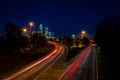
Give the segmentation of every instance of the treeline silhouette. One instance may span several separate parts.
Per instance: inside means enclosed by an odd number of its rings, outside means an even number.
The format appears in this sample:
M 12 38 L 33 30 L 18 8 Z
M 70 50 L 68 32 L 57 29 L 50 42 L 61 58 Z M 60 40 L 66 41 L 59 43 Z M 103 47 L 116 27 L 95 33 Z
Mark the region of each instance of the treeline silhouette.
M 119 70 L 120 72 L 119 67 L 120 69 L 119 63 L 120 59 L 119 55 L 120 51 L 118 50 L 120 50 L 119 45 L 120 47 L 120 16 L 111 16 L 106 18 L 101 22 L 101 23 L 97 25 L 96 33 L 95 37 L 94 37 L 98 47 L 100 47 L 101 55 L 107 65 L 107 76 L 104 77 L 106 77 L 105 80 L 119 80 Z
M 2 35 L 0 35 L 0 54 L 6 54 L 17 53 L 21 53 L 21 49 L 23 49 L 29 47 L 31 45 L 33 45 L 33 50 L 35 50 L 39 48 L 40 47 L 41 47 L 45 46 L 46 42 L 45 37 L 40 34 L 36 33 L 32 34 L 30 37 L 26 36 L 23 35 L 22 32 L 23 34 L 22 29 L 22 27 L 18 26 L 17 26 L 14 24 L 10 22 L 6 23 L 6 24 L 4 28 L 4 34 Z

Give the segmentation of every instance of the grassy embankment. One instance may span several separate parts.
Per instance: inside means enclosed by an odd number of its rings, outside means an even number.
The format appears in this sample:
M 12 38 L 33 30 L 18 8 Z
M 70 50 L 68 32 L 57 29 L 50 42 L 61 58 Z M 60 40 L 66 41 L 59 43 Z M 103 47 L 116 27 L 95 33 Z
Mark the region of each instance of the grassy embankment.
M 72 48 L 69 52 L 67 58 L 66 57 L 66 62 L 73 61 L 77 56 L 78 55 L 79 55 L 84 48 Z
M 98 80 L 108 80 L 108 74 L 107 76 L 108 72 L 107 69 L 108 71 L 107 66 L 107 65 L 104 58 L 102 57 L 101 52 L 98 51 L 97 46 L 96 48 L 97 54 L 96 52 L 97 56 L 97 61 L 98 75 Z

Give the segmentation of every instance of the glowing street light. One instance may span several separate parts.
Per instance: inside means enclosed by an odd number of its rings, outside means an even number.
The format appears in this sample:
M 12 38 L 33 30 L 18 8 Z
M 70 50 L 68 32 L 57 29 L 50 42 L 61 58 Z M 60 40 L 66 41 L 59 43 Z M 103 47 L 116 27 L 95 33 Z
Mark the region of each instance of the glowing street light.
M 31 28 L 34 26 L 34 22 L 29 22 L 30 29 Z
M 84 31 L 83 29 L 81 32 L 81 38 L 83 39 L 86 33 L 85 29 Z
M 30 30 L 30 35 L 32 32 L 32 27 L 34 26 L 34 22 L 30 21 L 32 22 L 29 22 Z
M 22 29 L 23 33 L 24 33 L 28 32 L 27 28 L 24 28 Z
M 24 27 L 22 29 L 22 33 L 24 36 L 28 36 L 28 28 Z
M 33 22 L 29 22 L 29 25 L 32 26 L 35 24 Z
M 81 35 L 83 35 L 87 34 L 86 33 L 85 29 L 84 31 L 83 29 L 81 33 L 83 34 Z

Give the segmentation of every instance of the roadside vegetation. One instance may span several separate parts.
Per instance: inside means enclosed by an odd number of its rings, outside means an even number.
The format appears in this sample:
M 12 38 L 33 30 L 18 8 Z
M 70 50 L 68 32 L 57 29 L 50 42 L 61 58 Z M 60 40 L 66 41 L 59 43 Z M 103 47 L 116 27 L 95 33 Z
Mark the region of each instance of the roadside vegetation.
M 40 35 L 42 34 L 36 33 L 32 34 L 31 36 L 27 36 L 23 34 L 22 29 L 23 28 L 15 25 L 16 24 L 10 23 L 6 23 L 5 28 L 4 26 L 4 31 L 5 31 L 3 35 L 0 35 L 0 79 L 5 77 L 13 73 L 18 71 L 26 66 L 31 63 L 47 54 L 53 50 L 55 46 L 51 44 L 47 43 L 47 39 L 46 41 L 45 36 Z
M 86 37 L 84 35 L 83 39 L 78 38 L 76 37 L 75 39 L 70 37 L 71 36 L 64 35 L 64 36 L 60 38 L 60 42 L 66 45 L 67 45 L 67 46 L 69 50 L 68 49 L 68 54 L 66 60 L 64 61 L 69 62 L 70 62 L 74 60 L 77 56 L 78 55 L 82 52 L 81 51 L 85 49 L 87 45 L 88 46 L 90 44 L 90 40 Z M 77 44 L 76 45 L 74 48 L 73 44 Z M 79 46 L 80 44 L 83 45 L 82 47 Z M 80 43 L 80 42 L 81 42 L 82 43 Z
M 13 73 L 18 71 L 31 63 L 40 58 L 44 56 L 50 52 L 54 49 L 54 46 L 50 44 L 49 44 L 43 48 L 40 48 L 38 53 L 28 53 L 16 54 L 12 54 L 0 55 L 0 79 L 5 77 Z
M 75 57 L 76 59 L 77 55 L 79 55 L 84 48 L 72 48 L 69 52 L 67 58 L 66 57 L 66 62 L 69 62 L 74 60 Z
M 108 71 L 107 67 L 108 67 L 105 60 L 102 56 L 101 53 L 102 55 L 102 53 L 98 51 L 97 46 L 96 48 L 97 54 L 96 52 L 97 56 L 96 54 L 97 60 L 97 66 L 98 76 L 98 80 L 107 80 L 108 76 L 108 72 L 107 69 Z
M 102 22 L 101 20 L 100 24 L 98 24 L 96 30 L 96 34 L 94 38 L 96 43 L 97 43 L 97 47 L 99 48 L 100 53 L 96 53 L 98 54 L 98 67 L 100 78 L 99 80 L 118 80 L 119 78 L 120 65 L 119 50 L 120 40 L 119 36 L 120 32 L 120 16 L 109 16 L 111 17 L 106 17 Z

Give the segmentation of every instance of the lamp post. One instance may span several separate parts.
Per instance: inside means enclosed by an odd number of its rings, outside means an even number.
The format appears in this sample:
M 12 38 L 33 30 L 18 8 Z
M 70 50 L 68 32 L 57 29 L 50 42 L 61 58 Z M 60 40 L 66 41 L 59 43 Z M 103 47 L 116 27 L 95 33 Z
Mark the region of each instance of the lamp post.
M 86 31 L 84 30 L 82 30 L 82 34 L 85 35 L 86 33 Z
M 29 22 L 30 32 L 30 36 L 32 33 L 32 27 L 34 26 L 34 22 L 30 21 L 32 22 Z
M 23 29 L 22 27 L 22 33 L 24 36 L 28 36 L 27 31 L 28 33 L 28 29 L 24 27 Z
M 23 30 L 23 33 L 26 33 L 28 31 L 27 28 L 23 28 L 22 32 Z
M 82 30 L 81 33 L 82 34 L 81 37 L 83 39 L 86 33 L 86 31 L 84 30 Z

